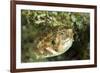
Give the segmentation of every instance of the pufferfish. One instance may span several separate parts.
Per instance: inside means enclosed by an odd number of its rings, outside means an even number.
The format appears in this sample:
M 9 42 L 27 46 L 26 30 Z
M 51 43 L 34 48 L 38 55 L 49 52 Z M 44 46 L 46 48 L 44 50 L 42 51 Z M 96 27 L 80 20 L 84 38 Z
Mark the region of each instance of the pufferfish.
M 47 34 L 43 37 L 40 35 L 42 37 L 41 40 L 40 39 L 36 45 L 36 47 L 33 51 L 34 54 L 36 59 L 41 59 L 51 57 L 57 56 L 62 54 L 66 52 L 72 45 L 74 40 L 73 37 L 74 33 L 72 28 L 68 28 L 65 26 L 60 27 L 62 26 L 58 27 L 57 26 L 56 30 L 54 30 L 48 33 L 45 33 Z

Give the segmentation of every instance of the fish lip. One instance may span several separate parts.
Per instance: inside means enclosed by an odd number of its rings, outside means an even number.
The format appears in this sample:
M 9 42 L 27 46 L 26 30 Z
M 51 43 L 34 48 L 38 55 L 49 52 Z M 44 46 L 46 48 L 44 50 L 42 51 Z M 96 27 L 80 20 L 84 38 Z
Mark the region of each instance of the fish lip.
M 59 53 L 54 54 L 50 56 L 45 56 L 45 58 L 57 56 L 62 54 L 66 52 L 71 46 L 67 49 L 67 50 L 63 48 L 63 50 Z M 73 44 L 74 39 L 72 38 L 67 38 L 69 39 L 65 39 L 67 40 L 63 42 L 67 42 L 66 41 L 68 42 L 69 41 L 73 42 L 70 44 Z M 63 45 L 64 45 L 64 44 L 63 43 Z

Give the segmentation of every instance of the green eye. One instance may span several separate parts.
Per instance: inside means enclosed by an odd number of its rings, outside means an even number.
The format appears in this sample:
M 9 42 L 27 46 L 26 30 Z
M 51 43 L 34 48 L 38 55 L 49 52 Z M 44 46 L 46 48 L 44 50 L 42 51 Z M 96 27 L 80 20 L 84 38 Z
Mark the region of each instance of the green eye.
M 61 32 L 61 36 L 62 35 L 65 33 Z

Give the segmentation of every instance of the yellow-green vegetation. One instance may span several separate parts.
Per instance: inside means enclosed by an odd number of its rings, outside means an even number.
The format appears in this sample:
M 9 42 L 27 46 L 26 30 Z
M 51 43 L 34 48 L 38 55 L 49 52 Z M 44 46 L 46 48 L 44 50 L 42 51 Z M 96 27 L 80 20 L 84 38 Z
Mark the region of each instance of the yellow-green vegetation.
M 90 58 L 89 54 L 90 46 L 89 48 L 90 40 L 90 17 L 89 13 L 73 12 L 64 12 L 52 11 L 28 10 L 21 10 L 21 61 L 24 62 L 40 62 L 55 61 L 59 61 L 76 60 L 81 60 L 88 59 Z

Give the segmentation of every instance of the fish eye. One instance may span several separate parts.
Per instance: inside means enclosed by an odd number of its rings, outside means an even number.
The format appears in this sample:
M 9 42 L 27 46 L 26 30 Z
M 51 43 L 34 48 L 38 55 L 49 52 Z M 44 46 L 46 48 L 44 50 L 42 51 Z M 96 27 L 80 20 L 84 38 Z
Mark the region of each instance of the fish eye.
M 62 35 L 65 33 L 61 32 Z
M 56 44 L 54 40 L 51 41 L 51 42 L 54 46 Z

